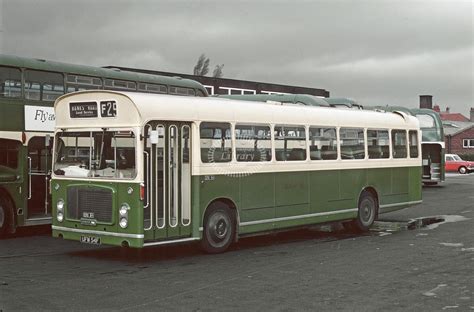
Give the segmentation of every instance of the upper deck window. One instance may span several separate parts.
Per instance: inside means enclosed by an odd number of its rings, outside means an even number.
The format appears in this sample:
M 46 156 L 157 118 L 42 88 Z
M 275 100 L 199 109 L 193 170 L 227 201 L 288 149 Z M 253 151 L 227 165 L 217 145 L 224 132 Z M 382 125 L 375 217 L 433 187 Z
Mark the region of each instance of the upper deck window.
M 21 71 L 15 68 L 7 67 L 0 66 L 0 97 L 21 97 Z
M 97 89 L 102 89 L 102 81 L 100 78 L 96 77 L 67 74 L 67 92 L 71 92 L 84 90 Z
M 420 125 L 420 128 L 434 128 L 435 126 L 435 121 L 433 117 L 429 115 L 425 114 L 417 114 L 416 117 L 419 121 Z
M 116 90 L 137 90 L 136 83 L 131 81 L 120 80 L 110 79 L 105 79 L 104 82 L 104 87 L 105 89 Z
M 164 85 L 155 84 L 147 83 L 139 83 L 138 86 L 138 90 L 141 91 L 148 93 L 162 93 L 166 94 L 167 92 L 167 87 Z
M 188 96 L 195 96 L 195 92 L 194 89 L 182 87 L 170 86 L 169 89 L 169 94 L 179 95 Z
M 25 70 L 25 98 L 32 100 L 53 101 L 61 95 L 64 94 L 64 82 L 63 75 L 58 73 L 49 72 L 33 70 Z

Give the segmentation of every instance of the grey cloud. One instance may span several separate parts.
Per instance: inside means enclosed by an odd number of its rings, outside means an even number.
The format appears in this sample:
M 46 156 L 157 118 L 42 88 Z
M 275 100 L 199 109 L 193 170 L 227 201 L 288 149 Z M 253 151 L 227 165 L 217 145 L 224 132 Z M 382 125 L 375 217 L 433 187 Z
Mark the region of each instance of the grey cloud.
M 434 100 L 464 113 L 473 105 L 473 5 L 471 1 L 413 1 L 409 0 L 315 1 L 117 1 L 3 0 L 3 53 L 93 65 L 117 65 L 189 73 L 199 55 L 204 52 L 210 57 L 212 64 L 225 63 L 224 77 L 326 88 L 334 95 L 351 97 L 371 103 L 382 102 L 412 106 L 416 106 L 418 94 L 430 93 L 435 96 Z

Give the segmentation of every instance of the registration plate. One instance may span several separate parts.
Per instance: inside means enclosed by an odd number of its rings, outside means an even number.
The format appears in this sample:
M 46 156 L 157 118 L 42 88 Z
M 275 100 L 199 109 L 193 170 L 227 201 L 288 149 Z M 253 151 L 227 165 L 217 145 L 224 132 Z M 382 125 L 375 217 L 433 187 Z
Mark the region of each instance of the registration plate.
M 86 236 L 82 235 L 80 239 L 81 244 L 82 243 L 96 245 L 100 245 L 101 243 L 100 237 L 90 236 Z

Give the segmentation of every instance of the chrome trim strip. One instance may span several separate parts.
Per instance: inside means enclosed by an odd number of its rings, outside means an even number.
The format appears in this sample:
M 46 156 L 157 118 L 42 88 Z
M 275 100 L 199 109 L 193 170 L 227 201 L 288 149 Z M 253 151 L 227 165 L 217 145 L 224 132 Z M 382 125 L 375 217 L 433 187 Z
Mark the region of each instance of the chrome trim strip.
M 352 209 L 348 209 L 336 211 L 327 212 L 310 214 L 304 215 L 285 217 L 269 219 L 256 221 L 243 222 L 238 225 L 240 226 L 244 226 L 260 224 L 266 223 L 283 221 L 299 219 L 313 217 L 320 216 L 324 216 L 338 214 L 358 211 L 358 208 L 354 208 Z
M 93 234 L 103 236 L 126 237 L 124 238 L 135 238 L 139 239 L 144 238 L 144 234 L 132 234 L 122 233 L 108 232 L 91 230 L 75 229 L 52 225 L 52 229 L 55 230 L 60 231 L 77 233 L 86 234 Z
M 384 208 L 388 208 L 397 206 L 410 205 L 418 204 L 422 203 L 422 200 L 418 200 L 420 201 L 414 201 L 399 203 L 383 205 L 380 205 L 379 208 L 384 209 Z
M 144 247 L 151 246 L 161 245 L 177 243 L 192 241 L 198 240 L 201 238 L 197 237 L 190 237 L 192 238 L 187 238 L 174 240 L 166 241 L 153 242 L 145 243 L 143 245 Z
M 26 219 L 25 221 L 25 225 L 29 226 L 36 225 L 51 224 L 52 218 L 53 217 L 44 217 L 42 218 Z

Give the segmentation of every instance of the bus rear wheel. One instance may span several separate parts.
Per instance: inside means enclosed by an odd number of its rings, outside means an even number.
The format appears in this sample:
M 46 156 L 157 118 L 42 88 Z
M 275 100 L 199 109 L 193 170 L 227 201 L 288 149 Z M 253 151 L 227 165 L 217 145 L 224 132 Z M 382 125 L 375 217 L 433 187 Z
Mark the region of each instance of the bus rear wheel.
M 10 208 L 7 201 L 3 198 L 0 197 L 0 237 L 4 237 L 7 233 L 8 224 L 10 219 Z
M 226 205 L 217 201 L 209 207 L 205 213 L 203 238 L 201 244 L 204 251 L 210 253 L 220 253 L 225 251 L 229 247 L 233 240 L 235 235 L 235 216 L 231 209 Z
M 367 191 L 363 191 L 359 199 L 358 210 L 358 215 L 356 219 L 351 223 L 353 229 L 360 232 L 364 232 L 368 231 L 373 224 L 377 215 L 377 201 L 373 194 Z

